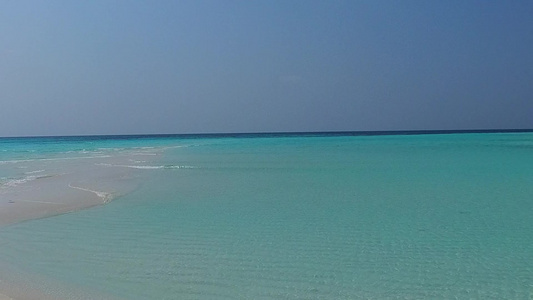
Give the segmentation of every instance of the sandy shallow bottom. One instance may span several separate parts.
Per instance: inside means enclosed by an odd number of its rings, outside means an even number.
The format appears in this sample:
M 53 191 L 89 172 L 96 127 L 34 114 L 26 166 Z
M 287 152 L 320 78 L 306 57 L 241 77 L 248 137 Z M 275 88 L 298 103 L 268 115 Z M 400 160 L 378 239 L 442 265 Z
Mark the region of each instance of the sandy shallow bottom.
M 502 137 L 488 138 L 472 143 L 471 138 L 430 141 L 421 137 L 380 139 L 373 144 L 368 140 L 310 140 L 306 141 L 258 140 L 249 141 L 229 140 L 170 151 L 155 162 L 130 157 L 56 161 L 52 164 L 24 166 L 21 177 L 3 183 L 4 208 L 19 216 L 0 231 L 0 292 L 17 300 L 50 299 L 215 299 L 531 299 L 533 288 L 532 182 L 530 146 L 501 141 Z M 41 205 L 60 216 L 20 222 L 24 206 Z M 87 203 L 93 207 L 69 214 L 53 208 L 79 204 Z M 103 206 L 108 197 L 119 197 Z
M 14 299 L 7 296 L 0 293 L 0 300 L 12 300 Z
M 134 189 L 136 185 L 132 180 L 132 175 L 125 172 L 115 172 L 111 174 L 106 170 L 84 170 L 74 174 L 60 174 L 47 176 L 3 191 L 0 200 L 0 226 L 11 224 L 27 220 L 47 217 L 105 204 L 114 199 Z M 106 183 L 107 179 L 112 180 L 113 184 Z M 81 175 L 87 176 L 81 180 Z
M 26 221 L 56 216 L 106 204 L 113 200 L 129 193 L 138 188 L 142 182 L 143 174 L 150 170 L 127 167 L 143 153 L 123 153 L 114 156 L 76 157 L 69 157 L 65 159 L 47 159 L 26 161 L 3 162 L 2 167 L 13 174 L 19 174 L 14 179 L 0 181 L 0 228 Z M 0 300 L 11 300 L 93 299 L 95 297 L 85 298 L 88 293 L 71 291 L 71 287 L 55 287 L 53 295 L 48 295 L 47 290 L 56 283 L 46 282 L 46 278 L 33 278 L 31 273 L 26 273 L 17 267 L 10 266 L 9 261 L 0 263 Z M 157 155 L 151 152 L 142 159 L 143 164 L 149 164 L 151 160 L 157 159 Z M 57 293 L 64 290 L 63 297 Z
M 71 286 L 65 286 L 57 282 L 38 277 L 32 274 L 22 271 L 19 269 L 7 266 L 10 278 L 6 280 L 0 280 L 0 300 L 89 300 L 93 299 L 112 300 L 118 300 L 109 297 L 108 295 L 100 295 L 92 291 L 88 291 L 80 289 L 76 289 Z M 2 268 L 7 267 L 3 263 Z
M 3 161 L 1 165 L 3 170 L 12 176 L 0 178 L 0 226 L 16 223 L 26 220 L 42 218 L 105 204 L 137 188 L 140 182 L 140 175 L 144 170 L 135 168 L 134 162 L 138 159 L 139 153 L 129 153 L 124 150 L 124 153 L 112 155 L 84 156 L 80 157 L 48 158 L 22 161 Z M 145 164 L 158 157 L 149 151 L 142 159 Z

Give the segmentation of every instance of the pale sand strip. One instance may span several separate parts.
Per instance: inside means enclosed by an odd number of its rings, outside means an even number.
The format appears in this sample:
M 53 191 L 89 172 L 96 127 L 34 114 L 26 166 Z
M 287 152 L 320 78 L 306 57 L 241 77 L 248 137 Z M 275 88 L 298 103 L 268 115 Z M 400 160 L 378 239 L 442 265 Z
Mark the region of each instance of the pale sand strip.
M 136 189 L 144 178 L 135 170 L 143 167 L 128 168 L 114 167 L 116 165 L 126 165 L 132 159 L 131 154 L 117 157 L 99 157 L 96 162 L 92 159 L 87 161 L 78 159 L 66 160 L 57 160 L 52 164 L 48 161 L 26 162 L 39 171 L 31 171 L 45 175 L 25 178 L 0 187 L 0 227 L 28 220 L 48 217 L 79 210 L 108 203 L 115 197 L 126 194 Z M 46 293 L 46 289 L 38 285 L 31 288 L 9 276 L 13 282 L 5 282 L 0 277 L 0 300 L 46 300 L 73 299 L 72 294 L 68 294 L 68 286 L 64 294 L 51 296 Z M 10 274 L 9 270 L 2 268 L 2 277 Z M 80 294 L 76 299 L 87 299 L 84 295 Z M 151 163 L 148 159 L 143 163 Z M 31 284 L 33 279 L 27 279 Z
M 116 196 L 125 194 L 135 189 L 137 182 L 127 180 L 121 181 L 119 176 L 103 176 L 108 174 L 93 174 L 91 178 L 73 177 L 65 174 L 43 178 L 12 187 L 0 189 L 0 227 L 28 220 L 47 217 L 79 210 L 108 203 Z M 39 291 L 39 287 L 28 289 L 22 282 L 12 284 L 4 281 L 0 277 L 0 300 L 58 300 L 57 296 L 53 297 Z M 9 276 L 9 271 L 4 269 L 1 276 Z M 67 295 L 59 299 L 73 299 Z M 82 297 L 76 297 L 76 299 L 87 299 Z
M 0 194 L 0 226 L 15 223 L 26 220 L 47 217 L 87 208 L 105 203 L 110 199 L 111 193 L 101 193 L 101 195 L 76 188 L 69 187 L 68 177 L 58 176 L 57 177 L 49 178 L 36 181 Z
M 5 295 L 0 293 L 0 300 L 16 300 Z
M 84 188 L 67 183 L 67 177 L 57 176 L 32 182 L 10 192 L 0 194 L 0 226 L 11 224 L 26 220 L 47 217 L 100 205 L 112 200 L 112 193 L 108 193 Z M 0 290 L 0 300 L 32 299 L 51 299 L 51 298 L 36 291 L 18 289 L 21 295 L 18 295 L 17 289 L 11 290 L 14 287 L 7 287 L 7 289 Z M 19 298 L 13 298 L 4 293 L 11 294 L 12 291 Z
M 93 178 L 86 179 L 81 176 L 74 177 L 70 174 L 60 175 L 40 179 L 32 181 L 7 189 L 0 189 L 0 226 L 16 223 L 22 221 L 41 218 L 70 212 L 108 203 L 118 196 L 126 194 L 133 190 L 137 187 L 138 181 L 125 179 L 120 179 L 122 174 L 110 176 L 102 173 L 102 174 L 91 174 Z

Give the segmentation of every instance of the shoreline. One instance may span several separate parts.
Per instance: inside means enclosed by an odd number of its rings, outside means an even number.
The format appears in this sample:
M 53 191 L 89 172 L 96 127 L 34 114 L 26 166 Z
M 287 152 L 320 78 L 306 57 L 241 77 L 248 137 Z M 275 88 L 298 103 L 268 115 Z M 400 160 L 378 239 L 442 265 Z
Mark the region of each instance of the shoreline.
M 38 219 L 85 209 L 99 205 L 104 205 L 116 198 L 126 194 L 136 189 L 142 179 L 140 173 L 140 166 L 151 163 L 157 160 L 161 149 L 124 149 L 119 152 L 112 148 L 102 154 L 102 150 L 95 151 L 94 156 L 88 155 L 84 149 L 78 156 L 65 151 L 64 157 L 40 157 L 36 159 L 20 158 L 16 160 L 0 161 L 6 167 L 7 177 L 0 177 L 0 228 L 7 225 L 33 219 Z M 145 156 L 141 160 L 137 160 L 139 155 Z
M 57 153 L 30 159 L 20 158 L 2 161 L 4 177 L 0 176 L 0 230 L 25 222 L 68 214 L 107 204 L 138 189 L 148 171 L 126 166 L 150 165 L 158 159 L 162 149 L 148 149 L 127 148 L 118 150 L 113 149 L 105 150 L 107 155 L 102 155 L 102 150 L 97 150 L 92 157 L 83 150 L 78 155 L 67 152 L 61 157 L 54 157 Z M 84 291 L 83 287 L 65 286 L 60 282 L 51 281 L 43 276 L 29 272 L 5 257 L 0 263 L 0 300 L 42 300 L 93 299 L 91 291 Z M 107 299 L 106 295 L 96 298 Z M 10 243 L 9 239 L 0 242 Z M 143 156 L 142 160 L 138 160 L 139 156 Z
M 0 228 L 21 222 L 37 219 L 45 218 L 86 209 L 100 205 L 104 205 L 128 191 L 124 188 L 119 192 L 112 190 L 105 191 L 82 187 L 71 183 L 67 175 L 59 175 L 36 180 L 33 182 L 22 185 L 2 194 L 2 198 L 0 201 Z
M 17 300 L 15 299 L 10 297 L 4 294 L 0 293 L 0 300 Z
M 103 184 L 99 186 L 97 182 L 93 182 L 90 188 L 81 187 L 79 183 L 74 184 L 70 182 L 69 176 L 56 176 L 31 182 L 15 192 L 3 194 L 0 200 L 0 230 L 23 223 L 45 218 L 50 218 L 72 213 L 108 204 L 113 201 L 137 189 L 139 184 L 134 181 L 119 182 L 113 189 L 109 188 L 104 189 Z M 63 300 L 72 299 L 74 294 L 76 299 L 93 299 L 77 287 L 71 286 L 63 286 L 58 282 L 48 282 L 38 274 L 28 273 L 7 261 L 0 261 L 0 300 Z M 51 285 L 56 292 L 61 290 L 64 296 L 52 295 L 47 292 Z M 100 299 L 107 299 L 105 296 Z
M 45 218 L 49 218 L 88 209 L 106 204 L 134 190 L 135 186 L 122 186 L 119 193 L 115 190 L 101 191 L 103 189 L 87 188 L 69 183 L 69 176 L 53 176 L 26 184 L 16 191 L 3 194 L 0 203 L 0 230 L 7 227 L 22 223 Z M 25 270 L 20 270 L 15 266 L 10 266 L 6 271 L 6 263 L 10 265 L 10 261 L 0 262 L 4 271 L 0 273 L 0 300 L 63 300 L 71 299 L 69 295 L 60 298 L 46 294 L 46 284 L 41 287 L 37 280 L 27 279 L 26 275 L 37 276 L 33 274 L 25 274 Z M 77 299 L 87 299 L 80 295 Z

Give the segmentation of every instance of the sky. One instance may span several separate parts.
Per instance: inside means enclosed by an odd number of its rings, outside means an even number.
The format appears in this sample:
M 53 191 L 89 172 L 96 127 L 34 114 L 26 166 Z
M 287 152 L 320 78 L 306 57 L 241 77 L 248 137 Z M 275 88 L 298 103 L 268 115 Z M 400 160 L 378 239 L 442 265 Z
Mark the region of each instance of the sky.
M 414 0 L 410 1 L 360 0 L 337 1 L 290 0 L 236 1 L 230 0 L 136 1 L 130 0 L 50 1 L 0 0 L 0 136 L 253 132 L 491 129 L 532 129 L 533 123 L 533 1 Z

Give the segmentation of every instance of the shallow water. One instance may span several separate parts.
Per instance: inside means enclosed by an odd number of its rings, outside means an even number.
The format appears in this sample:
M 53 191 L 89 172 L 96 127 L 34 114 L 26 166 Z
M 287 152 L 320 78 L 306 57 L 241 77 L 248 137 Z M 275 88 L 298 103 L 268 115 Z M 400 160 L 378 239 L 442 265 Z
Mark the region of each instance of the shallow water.
M 35 289 L 59 298 L 74 290 L 78 298 L 157 299 L 271 299 L 446 298 L 527 299 L 533 295 L 533 187 L 533 133 L 506 133 L 502 134 L 453 134 L 449 135 L 216 138 L 165 138 L 94 141 L 90 151 L 119 152 L 147 151 L 156 154 L 148 160 L 127 161 L 111 158 L 96 167 L 129 170 L 143 183 L 134 190 L 105 205 L 73 213 L 15 224 L 0 229 L 0 263 L 10 270 L 3 278 L 21 282 L 30 274 Z M 42 156 L 46 158 L 73 155 L 56 150 Z M 74 142 L 71 146 L 79 156 L 84 148 Z M 33 170 L 31 161 L 25 163 L 28 170 Z

